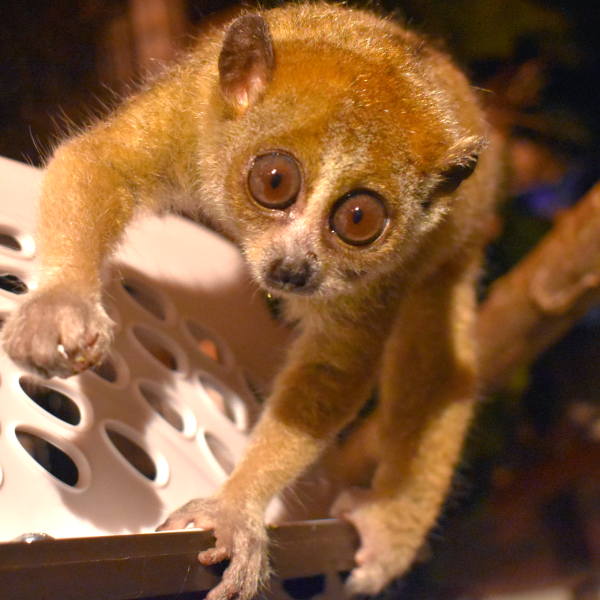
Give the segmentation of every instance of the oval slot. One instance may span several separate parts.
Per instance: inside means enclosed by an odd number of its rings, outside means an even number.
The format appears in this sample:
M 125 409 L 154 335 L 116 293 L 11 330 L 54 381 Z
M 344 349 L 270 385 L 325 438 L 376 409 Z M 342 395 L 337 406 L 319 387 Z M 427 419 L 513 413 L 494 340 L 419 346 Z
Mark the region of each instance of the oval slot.
M 0 275 L 0 288 L 8 292 L 18 295 L 20 295 L 28 292 L 28 288 L 26 284 L 17 276 L 13 274 L 8 273 L 4 273 Z
M 199 381 L 208 396 L 219 411 L 235 424 L 242 429 L 246 427 L 247 412 L 247 408 L 243 401 L 238 396 L 231 392 L 224 386 L 205 377 L 200 377 Z
M 133 467 L 140 473 L 147 478 L 152 481 L 156 480 L 157 472 L 156 466 L 153 460 L 146 451 L 128 437 L 112 428 L 107 426 L 105 430 L 111 442 L 119 452 L 127 461 Z
M 101 363 L 90 368 L 90 371 L 94 373 L 98 376 L 107 381 L 111 383 L 115 383 L 118 377 L 117 370 L 113 363 L 110 359 L 106 359 L 105 361 Z
M 211 335 L 207 333 L 205 329 L 193 321 L 187 321 L 186 324 L 187 329 L 195 341 L 197 349 L 206 357 L 210 360 L 216 363 L 222 363 L 222 357 L 221 352 L 217 343 Z
M 121 283 L 126 292 L 142 307 L 151 314 L 160 320 L 165 320 L 166 316 L 166 311 L 162 301 L 149 287 L 136 280 L 128 279 L 124 279 Z
M 207 445 L 211 453 L 221 468 L 222 468 L 226 475 L 229 475 L 233 470 L 235 465 L 235 461 L 229 449 L 215 436 L 209 432 L 204 432 L 204 437 Z
M 142 395 L 152 409 L 156 412 L 168 423 L 179 432 L 183 432 L 184 428 L 184 419 L 167 396 L 157 392 L 153 388 L 146 384 L 140 383 L 138 387 Z
M 63 451 L 53 444 L 35 434 L 23 430 L 17 429 L 16 436 L 19 442 L 22 446 L 35 461 L 54 477 L 67 485 L 73 487 L 78 483 L 79 477 L 79 471 L 75 462 Z
M 0 232 L 0 246 L 16 251 L 22 251 L 22 246 L 16 237 L 10 234 L 4 232 Z
M 133 331 L 136 338 L 139 342 L 153 357 L 170 370 L 176 371 L 178 367 L 177 359 L 173 353 L 167 347 L 167 343 L 157 334 L 147 329 L 140 327 L 134 327 Z
M 25 394 L 39 406 L 50 414 L 64 422 L 73 425 L 78 425 L 81 420 L 81 413 L 77 404 L 70 398 L 64 394 L 56 390 L 46 386 L 27 376 L 22 376 L 19 381 L 21 387 Z

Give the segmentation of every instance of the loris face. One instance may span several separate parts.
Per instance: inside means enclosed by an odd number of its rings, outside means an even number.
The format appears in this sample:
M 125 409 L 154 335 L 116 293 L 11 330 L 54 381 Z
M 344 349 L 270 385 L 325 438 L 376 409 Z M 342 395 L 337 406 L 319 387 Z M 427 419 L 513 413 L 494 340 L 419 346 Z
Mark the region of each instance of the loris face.
M 256 281 L 268 292 L 281 296 L 321 296 L 348 291 L 360 280 L 377 271 L 389 246 L 396 210 L 382 191 L 382 185 L 366 186 L 364 178 L 357 178 L 356 184 L 349 176 L 340 176 L 349 165 L 343 166 L 339 158 L 323 162 L 315 161 L 312 152 L 303 152 L 302 144 L 289 143 L 287 147 L 280 141 L 272 144 L 263 143 L 241 164 L 237 164 L 240 174 L 235 182 L 235 208 L 238 224 L 238 240 Z
M 351 187 L 341 193 L 332 194 L 325 182 L 312 187 L 303 162 L 291 152 L 275 149 L 255 156 L 249 164 L 246 185 L 248 199 L 263 220 L 263 226 L 258 228 L 257 235 L 251 235 L 244 242 L 245 253 L 257 281 L 267 290 L 275 294 L 326 295 L 352 287 L 357 281 L 382 268 L 381 262 L 385 259 L 386 240 L 389 236 L 395 214 L 388 200 L 378 191 L 363 186 Z
M 422 198 L 431 198 L 440 182 L 412 176 L 408 168 L 396 175 L 388 173 L 384 167 L 373 171 L 373 159 L 331 151 L 324 161 L 317 164 L 310 155 L 304 159 L 301 145 L 291 149 L 276 145 L 257 151 L 247 159 L 237 178 L 235 208 L 238 224 L 238 239 L 255 279 L 264 290 L 279 296 L 316 296 L 331 297 L 338 294 L 354 293 L 356 286 L 365 284 L 383 274 L 398 270 L 419 247 L 419 242 L 444 216 L 450 205 L 448 198 L 434 198 L 433 204 L 423 203 Z
M 389 64 L 358 64 L 346 61 L 341 67 L 335 56 L 330 66 L 319 61 L 320 69 L 336 73 L 333 81 L 324 79 L 323 72 L 297 67 L 318 61 L 309 55 L 305 60 L 288 65 L 284 59 L 279 60 L 262 98 L 244 114 L 224 124 L 222 156 L 219 160 L 230 167 L 223 183 L 232 221 L 236 221 L 236 236 L 257 282 L 267 291 L 280 296 L 325 296 L 354 293 L 357 287 L 385 273 L 397 271 L 418 248 L 419 240 L 451 210 L 452 196 L 461 181 L 472 173 L 476 161 L 471 148 L 454 148 L 465 132 L 441 121 L 446 116 L 434 102 L 424 102 L 411 79 L 399 69 L 391 70 Z M 457 153 L 462 161 L 457 171 Z M 450 178 L 452 185 L 441 188 Z

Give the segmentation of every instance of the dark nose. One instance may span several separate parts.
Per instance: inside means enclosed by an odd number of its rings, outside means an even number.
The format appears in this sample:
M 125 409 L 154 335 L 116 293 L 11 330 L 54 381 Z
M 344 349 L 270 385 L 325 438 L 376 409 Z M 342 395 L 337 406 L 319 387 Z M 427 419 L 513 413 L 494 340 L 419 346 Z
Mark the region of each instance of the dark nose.
M 270 266 L 266 275 L 267 281 L 272 287 L 287 291 L 301 290 L 309 286 L 313 272 L 310 262 L 306 259 L 295 260 L 289 259 L 276 259 Z

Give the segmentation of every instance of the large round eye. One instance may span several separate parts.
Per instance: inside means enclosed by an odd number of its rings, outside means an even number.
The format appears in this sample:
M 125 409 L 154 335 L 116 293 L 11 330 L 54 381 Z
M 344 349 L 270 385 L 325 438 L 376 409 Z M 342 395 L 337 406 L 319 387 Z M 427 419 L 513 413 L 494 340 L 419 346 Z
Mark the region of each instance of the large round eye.
M 375 241 L 382 233 L 387 222 L 387 212 L 381 200 L 373 194 L 367 191 L 357 191 L 343 198 L 335 205 L 330 218 L 330 229 L 335 233 L 345 242 L 352 245 L 366 245 Z
M 248 179 L 248 188 L 253 198 L 261 205 L 267 208 L 282 210 L 294 203 L 301 188 L 301 173 L 298 164 L 290 157 L 284 154 L 276 153 L 269 153 L 256 158 L 249 172 Z

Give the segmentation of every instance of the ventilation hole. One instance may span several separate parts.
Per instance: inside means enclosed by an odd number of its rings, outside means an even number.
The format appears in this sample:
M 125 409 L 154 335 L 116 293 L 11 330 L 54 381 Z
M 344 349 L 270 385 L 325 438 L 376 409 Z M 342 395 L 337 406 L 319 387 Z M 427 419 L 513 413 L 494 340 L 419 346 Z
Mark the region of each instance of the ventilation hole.
M 17 429 L 16 434 L 18 440 L 23 447 L 36 462 L 57 479 L 69 486 L 75 486 L 79 478 L 79 472 L 75 463 L 67 454 L 51 443 L 44 439 L 34 434 Z
M 294 600 L 307 600 L 315 596 L 324 592 L 326 587 L 326 577 L 322 574 L 308 577 L 290 578 L 283 580 L 282 586 L 286 593 Z
M 152 459 L 145 450 L 144 450 L 137 444 L 121 433 L 107 426 L 105 429 L 110 440 L 123 457 L 139 472 L 151 481 L 155 481 L 157 474 L 156 467 Z
M 258 404 L 262 404 L 265 400 L 265 394 L 261 391 L 259 386 L 254 381 L 252 377 L 247 372 L 243 372 L 244 379 L 248 388 L 257 402 Z
M 154 410 L 168 423 L 178 431 L 183 432 L 184 428 L 184 422 L 182 417 L 173 405 L 170 399 L 157 393 L 156 391 L 146 384 L 140 383 L 138 387 L 141 393 L 150 406 Z
M 81 414 L 78 406 L 74 401 L 62 393 L 39 383 L 31 378 L 25 376 L 20 378 L 19 382 L 22 389 L 36 404 L 55 417 L 71 425 L 78 425 L 81 420 Z
M 244 430 L 248 428 L 248 408 L 242 399 L 224 386 L 210 378 L 200 376 L 199 381 L 210 399 L 218 410 L 236 425 L 239 429 Z
M 206 356 L 215 362 L 219 362 L 219 356 L 217 347 L 213 340 L 207 339 L 198 340 L 198 347 L 201 352 Z
M 200 382 L 211 400 L 220 412 L 232 421 L 236 422 L 236 416 L 235 411 L 230 401 L 229 394 L 219 386 L 206 378 L 201 377 Z
M 19 241 L 13 236 L 9 234 L 5 233 L 0 233 L 0 246 L 1 246 L 17 251 L 21 251 L 22 247 Z
M 137 281 L 126 279 L 122 281 L 122 285 L 126 292 L 141 306 L 151 314 L 160 320 L 164 320 L 166 317 L 166 313 L 163 304 L 156 294 L 154 293 L 146 286 Z
M 197 348 L 202 354 L 214 362 L 221 363 L 222 359 L 218 346 L 214 339 L 200 326 L 196 323 L 192 321 L 188 321 L 186 324 L 188 330 L 196 342 Z
M 235 462 L 228 448 L 217 438 L 212 434 L 208 432 L 204 432 L 204 437 L 209 448 L 212 454 L 227 476 L 233 471 Z
M 116 368 L 111 360 L 108 359 L 103 362 L 90 368 L 90 372 L 91 371 L 103 379 L 111 383 L 115 383 L 117 380 L 117 372 Z
M 142 345 L 155 359 L 168 368 L 174 371 L 178 369 L 177 361 L 173 353 L 165 347 L 166 345 L 164 341 L 156 334 L 149 330 L 139 327 L 134 327 L 133 331 L 137 339 Z
M 0 288 L 11 293 L 18 295 L 22 294 L 27 293 L 28 289 L 27 285 L 17 276 L 12 274 L 5 273 L 5 274 L 0 275 Z

